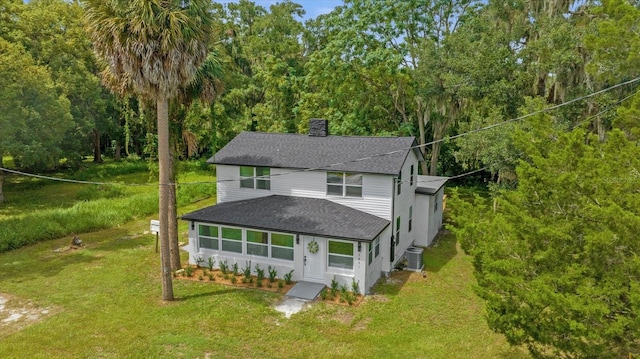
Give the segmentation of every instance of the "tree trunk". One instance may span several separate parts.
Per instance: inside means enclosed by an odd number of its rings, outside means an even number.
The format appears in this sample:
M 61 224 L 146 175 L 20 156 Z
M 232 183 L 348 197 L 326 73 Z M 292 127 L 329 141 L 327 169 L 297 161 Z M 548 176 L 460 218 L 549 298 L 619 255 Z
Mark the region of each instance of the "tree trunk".
M 121 146 L 118 140 L 116 140 L 115 143 L 115 147 L 114 160 L 116 161 L 120 161 L 121 159 Z
M 3 184 L 4 182 L 4 171 L 3 171 L 0 169 L 0 203 L 4 202 Z M 1 168 L 4 167 L 3 162 L 2 153 L 0 150 L 0 168 Z
M 157 117 L 159 172 L 159 223 L 160 221 L 159 235 L 161 254 L 162 295 L 162 299 L 171 302 L 174 298 L 172 284 L 172 278 L 170 256 L 170 246 L 168 232 L 168 226 L 170 191 L 171 182 L 169 169 L 170 165 L 169 134 L 168 111 L 168 100 L 160 97 L 157 101 Z
M 173 271 L 181 268 L 180 254 L 179 249 L 177 214 L 177 197 L 176 174 L 176 168 L 174 151 L 170 151 L 170 158 L 171 164 L 169 167 L 170 172 L 169 176 L 172 184 L 169 188 L 169 197 L 168 230 L 170 245 L 170 249 L 171 267 Z
M 93 162 L 95 163 L 99 163 L 103 162 L 101 155 L 100 140 L 100 134 L 98 130 L 94 128 L 93 131 L 93 137 L 94 153 L 94 157 Z
M 443 142 L 436 142 L 432 144 L 432 149 L 430 162 L 429 175 L 433 176 L 437 176 L 437 167 L 439 159 L 439 155 L 442 143 Z M 443 139 L 445 131 L 448 126 L 446 122 L 434 121 L 432 122 L 433 136 L 433 141 L 439 141 Z M 446 119 L 442 121 L 447 121 Z
M 422 170 L 422 174 L 425 175 L 427 174 L 427 146 L 424 144 L 427 143 L 426 125 L 429 123 L 430 117 L 431 112 L 424 106 L 422 100 L 418 100 L 418 129 L 420 133 L 420 138 L 418 138 L 418 143 L 420 146 L 420 151 L 424 157 L 424 161 L 420 162 L 420 169 Z

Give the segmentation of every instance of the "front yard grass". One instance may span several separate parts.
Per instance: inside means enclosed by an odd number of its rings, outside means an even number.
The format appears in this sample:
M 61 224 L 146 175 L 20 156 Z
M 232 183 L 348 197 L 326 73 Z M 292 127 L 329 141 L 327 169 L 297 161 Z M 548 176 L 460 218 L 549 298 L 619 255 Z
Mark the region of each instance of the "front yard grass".
M 212 283 L 174 280 L 174 288 L 177 300 L 168 304 L 161 301 L 159 257 L 154 251 L 155 237 L 144 233 L 150 224 L 147 217 L 115 228 L 79 235 L 86 246 L 79 250 L 55 251 L 68 245 L 70 237 L 49 241 L 0 254 L 0 292 L 42 308 L 49 308 L 52 314 L 16 331 L 6 323 L 0 322 L 0 358 L 317 358 L 350 357 L 383 358 L 525 358 L 527 353 L 509 347 L 503 337 L 489 330 L 483 318 L 482 304 L 470 288 L 474 282 L 470 258 L 463 254 L 451 236 L 444 236 L 435 247 L 425 251 L 426 278 L 419 273 L 400 272 L 393 275 L 391 280 L 378 286 L 375 294 L 368 297 L 356 308 L 317 302 L 310 308 L 287 319 L 272 307 L 283 295 L 252 289 L 239 289 Z M 215 199 L 208 200 L 180 209 L 181 213 L 212 204 Z M 181 225 L 181 238 L 186 239 L 186 228 Z

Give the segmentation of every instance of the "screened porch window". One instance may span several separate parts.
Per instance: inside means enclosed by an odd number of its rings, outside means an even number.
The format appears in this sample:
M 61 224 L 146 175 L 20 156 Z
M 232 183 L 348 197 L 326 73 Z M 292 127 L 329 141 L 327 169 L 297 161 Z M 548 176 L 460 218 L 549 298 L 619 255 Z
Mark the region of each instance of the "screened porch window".
M 328 242 L 328 266 L 331 267 L 345 269 L 353 269 L 354 253 L 354 246 L 353 242 L 338 241 L 330 240 Z
M 246 236 L 247 246 L 247 254 L 268 257 L 269 247 L 269 237 L 267 232 L 255 231 L 251 230 L 247 230 Z
M 217 250 L 219 249 L 219 245 L 218 228 L 217 226 L 213 226 L 200 224 L 198 227 L 198 233 L 199 247 L 202 248 Z
M 289 234 L 271 233 L 271 257 L 274 258 L 288 260 L 293 260 L 294 257 L 293 252 L 294 240 L 294 236 Z
M 242 230 L 238 228 L 221 227 L 222 239 L 222 250 L 225 251 L 238 253 L 242 253 Z

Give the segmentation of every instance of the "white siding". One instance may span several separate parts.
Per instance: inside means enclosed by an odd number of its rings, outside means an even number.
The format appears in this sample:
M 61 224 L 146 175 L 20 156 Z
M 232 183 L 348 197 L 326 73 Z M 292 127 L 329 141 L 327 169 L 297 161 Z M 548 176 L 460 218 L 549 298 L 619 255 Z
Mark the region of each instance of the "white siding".
M 216 165 L 217 183 L 217 203 L 227 202 L 268 196 L 275 193 L 269 190 L 265 190 L 245 188 L 240 188 L 240 177 L 239 166 L 225 165 Z
M 418 158 L 412 150 L 408 155 L 402 168 L 402 182 L 400 195 L 397 195 L 397 183 L 394 187 L 394 193 L 395 197 L 394 204 L 394 210 L 392 222 L 393 230 L 393 236 L 395 237 L 397 232 L 396 225 L 398 216 L 400 218 L 400 243 L 396 246 L 393 260 L 383 264 L 383 271 L 390 271 L 393 267 L 403 256 L 407 248 L 412 245 L 415 239 L 416 232 L 415 223 L 416 225 L 415 210 L 415 192 L 417 184 Z M 408 231 L 409 215 L 409 207 L 413 205 L 413 226 L 412 231 Z M 414 170 L 413 184 L 410 183 L 410 169 L 413 164 Z M 390 248 L 387 251 L 390 257 Z
M 392 176 L 369 174 L 363 174 L 363 194 L 362 198 L 327 196 L 326 191 L 326 171 L 304 171 L 282 168 L 271 168 L 271 190 L 260 190 L 244 188 L 240 188 L 239 177 L 239 166 L 217 165 L 218 184 L 217 189 L 217 199 L 218 203 L 255 198 L 271 195 L 280 195 L 313 198 L 322 198 L 371 214 L 390 220 Z
M 414 222 L 416 225 L 416 239 L 415 244 L 419 246 L 428 246 L 430 245 L 442 226 L 443 212 L 443 200 L 444 186 L 435 195 L 416 194 L 416 206 L 414 209 Z

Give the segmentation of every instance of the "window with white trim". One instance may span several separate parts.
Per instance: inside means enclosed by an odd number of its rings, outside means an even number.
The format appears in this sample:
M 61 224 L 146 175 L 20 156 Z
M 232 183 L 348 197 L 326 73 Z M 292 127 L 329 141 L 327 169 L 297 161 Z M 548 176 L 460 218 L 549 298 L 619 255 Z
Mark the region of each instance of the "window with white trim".
M 221 248 L 223 251 L 239 253 L 243 253 L 242 242 L 242 229 L 237 228 L 221 227 Z
M 400 241 L 400 237 L 401 227 L 400 228 L 401 222 L 400 217 L 397 217 L 396 222 L 396 232 L 395 243 L 396 247 L 398 245 Z
M 373 259 L 378 257 L 380 252 L 380 236 L 377 236 L 374 240 L 374 241 L 369 243 L 368 256 L 368 263 L 372 265 Z
M 216 250 L 220 249 L 219 248 L 218 226 L 213 226 L 201 224 L 198 227 L 198 236 L 199 248 L 203 248 Z
M 240 187 L 242 188 L 261 189 L 270 190 L 270 167 L 262 167 L 240 166 Z
M 362 174 L 356 173 L 332 172 L 327 172 L 327 195 L 349 197 L 362 197 Z
M 333 268 L 348 269 L 352 270 L 354 261 L 354 243 L 344 241 L 328 240 L 328 266 Z
M 253 255 L 267 257 L 269 256 L 269 234 L 266 232 L 251 230 L 246 230 L 246 253 L 249 255 Z
M 294 244 L 294 236 L 289 234 L 271 233 L 271 257 L 274 258 L 288 260 L 294 260 L 294 252 L 293 248 Z

